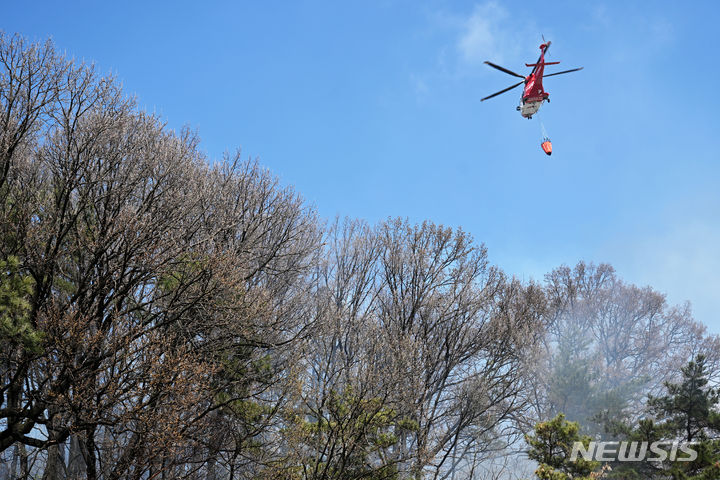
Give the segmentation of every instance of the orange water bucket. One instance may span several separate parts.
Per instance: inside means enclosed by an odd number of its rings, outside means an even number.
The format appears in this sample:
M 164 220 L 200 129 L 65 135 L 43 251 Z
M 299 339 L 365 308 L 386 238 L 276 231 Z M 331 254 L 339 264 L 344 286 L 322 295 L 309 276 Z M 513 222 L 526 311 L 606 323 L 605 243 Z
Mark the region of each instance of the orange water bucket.
M 547 155 L 551 155 L 552 153 L 552 145 L 550 140 L 549 139 L 545 139 L 541 144 L 541 146 L 543 150 Z

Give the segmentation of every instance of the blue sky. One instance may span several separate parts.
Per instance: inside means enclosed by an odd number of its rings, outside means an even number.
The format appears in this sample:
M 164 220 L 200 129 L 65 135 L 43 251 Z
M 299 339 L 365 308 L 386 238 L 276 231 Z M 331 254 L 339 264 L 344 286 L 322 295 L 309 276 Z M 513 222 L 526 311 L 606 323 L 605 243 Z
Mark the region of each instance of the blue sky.
M 143 108 L 159 113 L 173 129 L 187 124 L 203 138 L 202 147 L 212 159 L 241 147 L 244 158 L 255 158 L 293 186 L 327 218 L 337 215 L 363 218 L 373 222 L 395 215 L 460 227 L 488 246 L 491 261 L 523 279 L 537 278 L 562 263 L 573 265 L 579 260 L 612 263 L 623 279 L 665 292 L 672 304 L 690 300 L 696 317 L 720 334 L 720 152 L 720 130 L 713 82 L 720 77 L 716 31 L 720 18 L 720 2 L 621 2 L 442 2 L 385 0 L 374 2 L 13 2 L 5 6 L 0 28 L 39 40 L 49 37 L 70 56 L 95 62 L 101 72 L 113 71 Z M 554 154 L 547 158 L 540 149 L 541 130 L 537 118 L 528 121 L 515 112 L 519 90 L 482 103 L 478 99 L 514 83 L 512 78 L 482 64 L 487 59 L 524 73 L 523 63 L 536 60 L 542 33 L 553 42 L 548 60 L 563 62 L 548 72 L 584 65 L 584 71 L 545 80 L 552 101 L 539 114 L 553 142 Z

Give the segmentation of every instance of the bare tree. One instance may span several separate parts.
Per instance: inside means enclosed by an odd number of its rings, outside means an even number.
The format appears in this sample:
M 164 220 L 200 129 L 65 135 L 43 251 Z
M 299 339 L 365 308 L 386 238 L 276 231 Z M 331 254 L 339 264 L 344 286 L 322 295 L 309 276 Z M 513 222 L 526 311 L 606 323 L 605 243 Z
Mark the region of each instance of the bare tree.
M 541 328 L 539 312 L 542 306 L 532 288 L 526 292 L 516 281 L 508 281 L 498 269 L 489 265 L 485 248 L 476 246 L 467 234 L 426 223 L 416 226 L 397 220 L 379 226 L 379 233 L 384 249 L 381 265 L 383 285 L 379 298 L 379 319 L 388 335 L 412 339 L 416 345 L 415 368 L 422 373 L 415 383 L 404 385 L 408 412 L 417 423 L 418 430 L 402 439 L 402 447 L 414 450 L 414 462 L 408 466 L 410 475 L 418 478 L 425 475 L 442 479 L 458 467 L 452 458 L 459 445 L 464 458 L 489 450 L 492 441 L 498 439 L 499 428 L 525 406 L 520 393 L 524 380 L 524 359 Z
M 49 45 L 42 47 L 3 37 L 0 46 L 7 71 L 2 78 L 4 158 L 2 227 L 4 256 L 17 255 L 21 260 L 21 273 L 32 279 L 25 341 L 2 338 L 14 346 L 3 352 L 0 452 L 12 446 L 48 451 L 44 478 L 59 478 L 64 472 L 89 478 L 140 478 L 147 474 L 175 478 L 199 471 L 227 446 L 213 441 L 214 427 L 230 419 L 246 424 L 244 438 L 259 437 L 283 395 L 284 372 L 290 357 L 282 349 L 303 336 L 314 315 L 301 301 L 311 288 L 308 279 L 319 239 L 315 216 L 291 190 L 279 188 L 276 179 L 252 163 L 228 158 L 211 169 L 197 147 L 197 139 L 186 131 L 176 136 L 155 117 L 142 113 L 122 93 L 112 78 L 98 76 L 90 66 L 76 65 L 56 56 Z M 251 400 L 270 412 L 259 419 L 242 418 L 235 407 Z M 70 438 L 71 464 L 66 466 L 61 447 Z
M 373 229 L 361 223 L 348 221 L 331 226 L 326 242 L 328 250 L 320 279 L 319 311 L 323 312 L 323 327 L 310 340 L 307 369 L 297 413 L 309 434 L 293 444 L 303 465 L 303 478 L 359 478 L 364 475 L 447 478 L 456 473 L 462 476 L 506 445 L 503 436 L 512 431 L 517 437 L 516 417 L 524 409 L 525 401 L 518 393 L 524 388 L 525 362 L 540 334 L 544 298 L 538 287 L 521 285 L 487 264 L 485 249 L 474 244 L 466 234 L 430 224 L 412 225 L 402 220 L 390 220 Z M 387 442 L 379 448 L 376 436 L 381 429 Z M 367 421 L 380 415 L 385 420 L 381 425 Z M 344 409 L 338 409 L 338 396 Z M 368 404 L 376 408 L 368 413 Z
M 705 327 L 693 319 L 688 305 L 669 306 L 664 295 L 648 287 L 640 287 L 623 282 L 609 264 L 596 265 L 580 262 L 573 269 L 563 266 L 546 275 L 546 290 L 550 304 L 548 336 L 545 343 L 547 351 L 546 361 L 536 367 L 541 374 L 535 376 L 544 385 L 536 386 L 539 393 L 537 405 L 540 418 L 548 418 L 561 410 L 576 420 L 586 421 L 595 414 L 608 409 L 623 410 L 641 406 L 644 395 L 657 393 L 665 381 L 672 380 L 682 366 L 697 353 L 703 353 L 716 363 L 720 355 L 720 341 L 717 336 L 708 334 Z

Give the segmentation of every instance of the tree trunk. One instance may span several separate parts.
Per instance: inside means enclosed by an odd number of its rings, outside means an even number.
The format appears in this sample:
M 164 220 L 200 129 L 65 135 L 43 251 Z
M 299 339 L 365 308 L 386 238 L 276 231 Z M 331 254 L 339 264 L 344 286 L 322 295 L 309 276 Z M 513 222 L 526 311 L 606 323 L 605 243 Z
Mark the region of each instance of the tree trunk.
M 24 444 L 18 442 L 15 446 L 11 463 L 10 472 L 10 480 L 25 480 L 29 478 L 29 469 L 27 453 Z
M 72 435 L 70 438 L 70 446 L 68 464 L 68 471 L 67 480 L 80 480 L 86 478 L 86 474 L 87 476 L 85 461 L 81 448 L 81 442 L 77 435 Z
M 48 454 L 45 469 L 41 480 L 65 480 L 66 476 L 65 455 L 65 446 L 64 442 L 59 444 L 48 447 Z

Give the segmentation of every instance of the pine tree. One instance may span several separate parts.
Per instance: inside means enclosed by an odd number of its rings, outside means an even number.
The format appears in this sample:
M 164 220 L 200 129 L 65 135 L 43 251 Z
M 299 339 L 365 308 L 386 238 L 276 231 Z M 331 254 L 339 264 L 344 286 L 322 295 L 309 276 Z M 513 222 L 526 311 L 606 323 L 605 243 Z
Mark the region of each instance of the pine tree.
M 28 299 L 33 291 L 32 277 L 21 275 L 20 270 L 20 260 L 16 257 L 12 256 L 5 260 L 0 260 L 0 341 L 5 352 L 12 352 L 16 346 L 33 352 L 39 350 L 42 339 L 41 334 L 33 328 L 28 317 L 30 306 Z
M 579 435 L 580 427 L 578 423 L 565 420 L 564 414 L 560 413 L 550 421 L 538 423 L 535 427 L 534 434 L 528 435 L 525 438 L 530 447 L 528 454 L 529 458 L 536 461 L 540 464 L 535 473 L 537 477 L 543 480 L 589 480 L 593 478 L 598 478 L 599 462 L 595 461 L 589 461 L 579 456 L 574 462 L 570 459 L 574 442 L 582 442 L 586 449 L 591 439 L 588 435 Z
M 667 395 L 659 397 L 650 396 L 648 400 L 648 412 L 652 417 L 640 420 L 636 427 L 632 428 L 620 422 L 613 424 L 611 430 L 617 437 L 630 442 L 646 442 L 650 444 L 657 441 L 662 441 L 665 448 L 673 442 L 696 442 L 690 447 L 698 454 L 694 461 L 687 461 L 688 456 L 680 452 L 677 457 L 660 462 L 617 463 L 613 468 L 613 477 L 622 479 L 633 478 L 653 479 L 714 480 L 720 478 L 720 414 L 715 410 L 720 400 L 720 391 L 709 386 L 708 375 L 704 356 L 698 356 L 681 369 L 682 378 L 680 383 L 666 382 Z
M 705 356 L 699 355 L 682 368 L 682 381 L 678 383 L 665 382 L 668 394 L 662 397 L 650 397 L 648 401 L 649 410 L 654 414 L 666 434 L 666 440 L 698 442 L 693 448 L 699 454 L 693 462 L 676 461 L 671 463 L 668 469 L 673 478 L 700 480 L 711 478 L 720 478 L 720 414 L 715 410 L 720 400 L 720 390 L 709 386 Z

